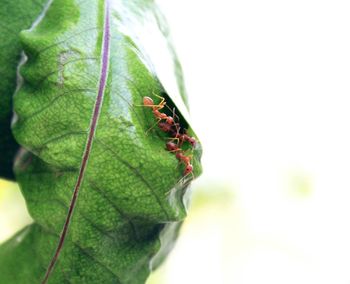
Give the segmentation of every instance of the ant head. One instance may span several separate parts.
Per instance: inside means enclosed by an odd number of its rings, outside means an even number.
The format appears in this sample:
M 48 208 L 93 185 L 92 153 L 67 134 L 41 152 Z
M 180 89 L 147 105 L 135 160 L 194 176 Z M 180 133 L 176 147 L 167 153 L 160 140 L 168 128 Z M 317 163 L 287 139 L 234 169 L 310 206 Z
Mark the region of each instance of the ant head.
M 177 145 L 174 143 L 169 141 L 169 142 L 166 143 L 166 147 L 168 151 L 173 151 L 177 150 Z
M 191 137 L 190 136 L 188 140 L 191 145 L 194 146 L 196 145 L 196 141 L 195 138 Z
M 153 99 L 147 96 L 146 96 L 144 97 L 143 98 L 143 104 L 146 106 L 150 106 L 154 105 L 154 101 L 152 100 Z
M 189 165 L 186 165 L 184 172 L 184 174 L 185 176 L 191 173 L 192 173 L 193 169 L 193 166 L 191 164 L 187 164 Z

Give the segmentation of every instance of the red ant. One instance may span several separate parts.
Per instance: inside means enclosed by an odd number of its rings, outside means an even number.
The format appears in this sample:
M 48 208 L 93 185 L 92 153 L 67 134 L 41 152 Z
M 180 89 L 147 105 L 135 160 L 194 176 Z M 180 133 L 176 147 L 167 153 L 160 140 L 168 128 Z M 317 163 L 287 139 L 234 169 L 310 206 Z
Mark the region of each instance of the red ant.
M 166 122 L 159 122 L 158 125 L 159 128 L 164 132 L 170 133 L 171 137 L 176 137 L 178 135 L 179 127 L 178 129 L 178 124 L 176 123 L 173 125 L 170 124 Z M 175 127 L 177 129 L 174 129 L 174 125 Z M 172 139 L 174 138 L 170 138 Z
M 193 167 L 190 161 L 191 161 L 191 159 L 190 157 L 183 154 L 183 150 L 178 147 L 178 145 L 172 142 L 167 142 L 166 145 L 168 151 L 173 152 L 177 152 L 176 155 L 176 157 L 179 161 L 185 163 L 184 176 L 186 176 L 191 173 L 193 173 Z
M 190 137 L 187 133 L 180 133 L 179 123 L 170 124 L 166 122 L 160 122 L 159 121 L 158 126 L 163 132 L 167 132 L 171 134 L 172 140 L 178 140 L 179 142 L 178 144 L 181 146 L 184 142 L 185 141 L 189 142 L 192 146 L 195 146 L 196 144 L 196 140 L 194 137 Z M 176 131 L 175 132 L 174 125 L 176 129 Z
M 155 94 L 154 95 L 160 98 L 161 102 L 158 104 L 154 104 L 154 103 L 153 99 L 147 96 L 143 97 L 143 102 L 145 107 L 151 107 L 153 113 L 158 120 L 158 126 L 162 131 L 166 132 L 170 132 L 172 135 L 172 137 L 179 140 L 179 144 L 182 145 L 184 141 L 190 142 L 189 143 L 193 146 L 195 146 L 196 142 L 195 138 L 193 137 L 188 136 L 187 133 L 180 133 L 179 123 L 175 123 L 174 117 L 178 115 L 175 114 L 175 109 L 173 109 L 173 117 L 169 116 L 164 113 L 160 112 L 160 110 L 164 108 L 166 105 L 165 98 L 159 96 Z M 177 127 L 176 128 L 176 132 L 174 132 L 173 126 Z M 161 120 L 165 120 L 165 122 L 160 122 Z
M 182 133 L 177 133 L 177 134 L 174 138 L 179 140 L 179 144 L 182 145 L 184 141 L 190 142 L 189 143 L 193 146 L 197 145 L 196 144 L 196 141 L 194 137 L 190 137 L 187 133 L 180 134 Z
M 193 167 L 191 163 L 191 157 L 185 155 L 182 149 L 180 148 L 185 141 L 189 142 L 193 146 L 195 146 L 196 142 L 195 138 L 191 137 L 186 133 L 180 133 L 180 124 L 175 122 L 175 117 L 179 118 L 175 113 L 175 107 L 173 110 L 173 117 L 167 115 L 167 114 L 160 112 L 166 105 L 165 99 L 155 94 L 153 94 L 161 99 L 160 104 L 155 104 L 152 98 L 147 96 L 143 97 L 143 106 L 152 108 L 152 111 L 156 119 L 157 119 L 158 127 L 164 132 L 170 133 L 171 137 L 170 140 L 178 140 L 178 143 L 176 144 L 171 141 L 165 144 L 168 151 L 172 152 L 176 152 L 176 158 L 185 165 L 184 176 L 193 173 Z M 160 120 L 166 120 L 163 122 Z
M 162 120 L 165 120 L 168 124 L 172 125 L 174 124 L 174 120 L 173 117 L 169 116 L 168 116 L 164 113 L 160 112 L 159 110 L 163 109 L 166 104 L 165 99 L 155 94 L 154 95 L 156 96 L 160 98 L 161 98 L 161 102 L 159 104 L 155 105 L 153 99 L 147 96 L 144 97 L 143 100 L 144 105 L 143 106 L 152 108 L 153 113 L 158 120 L 158 122 Z
M 182 151 L 178 146 L 178 145 L 172 142 L 167 142 L 166 145 L 167 150 L 171 152 L 175 152 Z

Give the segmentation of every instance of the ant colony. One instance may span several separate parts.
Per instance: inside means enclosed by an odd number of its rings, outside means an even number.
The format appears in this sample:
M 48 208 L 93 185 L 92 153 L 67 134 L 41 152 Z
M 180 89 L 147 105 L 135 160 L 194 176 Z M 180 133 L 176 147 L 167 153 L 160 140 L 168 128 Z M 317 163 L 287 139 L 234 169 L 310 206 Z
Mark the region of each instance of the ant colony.
M 170 141 L 166 143 L 166 149 L 170 152 L 174 153 L 179 162 L 184 164 L 185 168 L 183 174 L 185 176 L 193 173 L 193 167 L 191 163 L 191 155 L 186 155 L 184 150 L 182 148 L 183 144 L 186 142 L 190 144 L 193 149 L 197 142 L 195 138 L 188 135 L 186 131 L 181 131 L 180 123 L 176 121 L 176 117 L 178 121 L 178 117 L 175 113 L 175 107 L 172 111 L 174 116 L 168 116 L 167 114 L 160 111 L 162 109 L 166 106 L 166 102 L 164 98 L 157 95 L 161 100 L 159 104 L 154 104 L 153 99 L 147 96 L 143 97 L 143 106 L 151 108 L 155 118 L 156 118 L 158 127 L 161 131 L 165 132 L 170 135 Z

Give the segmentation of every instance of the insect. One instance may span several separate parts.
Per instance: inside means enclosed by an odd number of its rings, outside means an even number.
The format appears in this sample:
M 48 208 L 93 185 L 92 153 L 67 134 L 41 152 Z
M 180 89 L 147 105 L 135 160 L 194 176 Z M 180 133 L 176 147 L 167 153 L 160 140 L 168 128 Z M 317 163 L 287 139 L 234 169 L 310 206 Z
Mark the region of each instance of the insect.
M 177 134 L 177 129 L 174 129 L 174 125 L 172 125 L 166 122 L 159 122 L 158 125 L 159 129 L 170 134 L 172 136 L 170 137 L 175 137 Z
M 182 145 L 184 142 L 185 141 L 189 142 L 192 146 L 195 146 L 196 144 L 196 139 L 194 137 L 190 137 L 187 133 L 177 133 L 177 134 L 174 138 L 178 139 L 179 140 L 179 144 Z
M 178 145 L 170 141 L 166 143 L 166 147 L 169 152 L 173 152 L 182 151 L 178 146 Z
M 158 104 L 154 104 L 154 103 L 153 99 L 147 96 L 143 97 L 143 102 L 145 107 L 151 107 L 154 115 L 158 120 L 158 122 L 162 120 L 165 120 L 168 124 L 172 125 L 176 122 L 174 122 L 174 118 L 164 113 L 160 112 L 160 110 L 164 108 L 166 105 L 165 99 L 164 98 L 157 95 L 154 95 L 161 99 L 161 102 Z
M 175 114 L 175 107 L 172 111 L 173 115 L 169 117 L 167 114 L 160 111 L 165 107 L 169 108 L 166 104 L 165 98 L 159 96 L 155 94 L 153 94 L 162 100 L 157 104 L 154 103 L 153 99 L 147 96 L 143 97 L 143 106 L 151 108 L 154 115 L 157 120 L 156 123 L 161 131 L 165 132 L 170 134 L 170 141 L 166 143 L 166 148 L 169 152 L 176 153 L 175 155 L 179 162 L 184 164 L 185 168 L 183 174 L 185 176 L 192 174 L 193 176 L 193 167 L 191 163 L 191 156 L 186 156 L 181 148 L 184 142 L 186 141 L 191 144 L 193 148 L 196 144 L 196 139 L 188 135 L 186 131 L 181 131 L 181 127 L 179 122 L 175 122 L 176 120 L 179 121 L 179 117 Z M 178 143 L 174 143 L 175 140 Z M 150 129 L 154 128 L 152 126 Z
M 178 145 L 172 142 L 167 142 L 166 145 L 167 150 L 171 152 L 176 152 L 176 157 L 180 162 L 184 163 L 185 167 L 183 174 L 185 176 L 192 173 L 193 175 L 193 167 L 191 163 L 191 157 L 185 155 L 183 150 L 182 149 L 178 147 Z
M 156 96 L 160 98 L 161 100 L 159 104 L 155 104 L 152 98 L 147 96 L 143 97 L 143 106 L 152 108 L 152 111 L 157 120 L 158 126 L 162 131 L 171 133 L 171 138 L 178 139 L 180 145 L 182 145 L 185 141 L 189 142 L 193 146 L 195 146 L 197 140 L 193 137 L 191 137 L 186 133 L 180 133 L 180 127 L 178 123 L 175 123 L 175 117 L 179 117 L 175 113 L 175 107 L 173 110 L 173 116 L 169 116 L 159 110 L 163 109 L 166 105 L 165 98 L 154 94 Z M 173 130 L 175 129 L 171 126 L 175 126 L 176 132 Z M 162 123 L 161 120 L 166 120 Z
M 180 127 L 179 123 L 176 123 L 170 124 L 165 121 L 166 122 L 160 122 L 158 123 L 158 127 L 164 132 L 166 132 L 170 134 L 171 136 L 170 140 L 177 140 L 179 145 L 182 146 L 184 142 L 185 141 L 189 142 L 192 146 L 193 147 L 195 146 L 197 141 L 196 140 L 194 137 L 189 136 L 186 132 L 184 133 L 180 133 Z

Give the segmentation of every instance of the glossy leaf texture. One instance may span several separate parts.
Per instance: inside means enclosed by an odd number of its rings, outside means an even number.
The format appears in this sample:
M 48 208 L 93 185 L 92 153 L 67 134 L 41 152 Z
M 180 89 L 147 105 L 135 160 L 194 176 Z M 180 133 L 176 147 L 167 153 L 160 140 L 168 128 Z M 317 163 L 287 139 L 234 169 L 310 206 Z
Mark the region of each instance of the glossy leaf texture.
M 16 120 L 13 126 L 13 132 L 18 142 L 23 146 L 15 165 L 16 176 L 30 212 L 35 222 L 0 246 L 0 283 L 41 283 L 54 254 L 72 199 L 73 191 L 78 188 L 78 196 L 63 247 L 47 283 L 144 283 L 151 269 L 161 261 L 173 245 L 182 221 L 186 215 L 187 192 L 190 181 L 201 173 L 200 161 L 201 149 L 199 142 L 193 150 L 187 144 L 188 153 L 192 152 L 193 158 L 194 175 L 183 176 L 184 166 L 179 164 L 174 154 L 165 149 L 167 135 L 155 127 L 148 131 L 156 121 L 151 110 L 142 106 L 143 96 L 149 96 L 159 103 L 158 95 L 164 97 L 170 106 L 184 94 L 178 62 L 166 34 L 163 21 L 153 1 L 141 0 L 132 1 L 118 0 L 108 2 L 100 0 L 53 0 L 45 16 L 33 30 L 20 33 L 27 60 L 20 69 L 23 82 L 14 98 Z M 172 79 L 166 82 L 177 82 L 177 92 L 169 92 L 167 84 L 162 82 L 155 56 L 163 55 L 164 62 L 171 62 L 164 72 L 172 72 Z M 189 128 L 188 133 L 195 135 L 181 113 L 187 110 L 175 106 L 182 127 Z
M 12 97 L 16 88 L 16 70 L 21 57 L 21 47 L 19 37 L 19 31 L 29 28 L 42 11 L 47 0 L 19 0 L 13 1 L 1 0 L 0 3 L 0 87 L 0 178 L 14 179 L 13 169 L 13 160 L 16 152 L 19 147 L 14 138 L 11 131 L 12 107 Z

